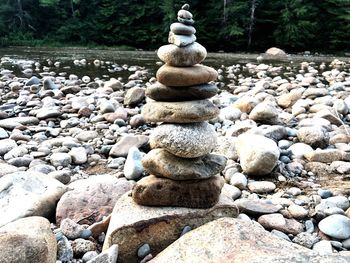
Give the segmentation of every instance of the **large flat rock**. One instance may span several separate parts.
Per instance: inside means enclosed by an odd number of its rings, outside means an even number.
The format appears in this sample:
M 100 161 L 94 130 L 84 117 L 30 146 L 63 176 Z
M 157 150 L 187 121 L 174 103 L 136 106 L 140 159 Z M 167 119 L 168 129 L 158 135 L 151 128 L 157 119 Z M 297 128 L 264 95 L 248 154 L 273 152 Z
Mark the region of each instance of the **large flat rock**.
M 118 263 L 129 262 L 127 263 L 138 262 L 137 254 L 138 248 L 146 242 L 150 245 L 153 253 L 158 253 L 180 237 L 183 228 L 187 225 L 194 229 L 206 223 L 222 217 L 236 217 L 238 214 L 238 210 L 225 187 L 224 187 L 218 203 L 211 208 L 207 209 L 176 208 L 174 207 L 149 207 L 137 205 L 127 193 L 118 200 L 114 208 L 104 244 L 103 250 L 107 249 L 114 244 L 118 244 L 119 250 Z
M 259 224 L 233 218 L 221 218 L 200 227 L 186 234 L 168 247 L 149 262 L 156 263 L 170 262 L 183 263 L 222 262 L 229 263 L 289 263 L 293 262 L 304 263 L 344 263 L 349 262 L 349 257 L 345 257 L 337 255 L 321 255 L 309 249 L 277 237 L 263 229 Z

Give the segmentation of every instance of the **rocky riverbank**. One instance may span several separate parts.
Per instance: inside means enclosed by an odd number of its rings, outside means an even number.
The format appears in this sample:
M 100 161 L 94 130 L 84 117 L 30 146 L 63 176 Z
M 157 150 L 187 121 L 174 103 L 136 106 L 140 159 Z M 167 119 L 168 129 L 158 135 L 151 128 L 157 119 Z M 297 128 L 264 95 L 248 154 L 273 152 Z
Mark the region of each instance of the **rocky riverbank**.
M 307 62 L 276 67 L 262 62 L 222 66 L 216 69 L 220 75 L 214 84 L 221 91 L 209 100 L 220 109 L 220 117 L 210 120 L 218 135 L 218 144 L 214 153 L 224 155 L 228 160 L 222 176 L 227 180 L 223 190 L 239 208 L 238 219 L 219 219 L 186 234 L 155 258 L 153 262 L 166 262 L 175 258 L 186 261 L 186 255 L 197 253 L 198 262 L 208 261 L 204 251 L 217 248 L 212 255 L 216 262 L 223 260 L 222 255 L 237 255 L 237 261 L 250 262 L 244 253 L 260 255 L 269 260 L 283 256 L 285 262 L 294 262 L 298 257 L 309 262 L 334 262 L 348 262 L 350 258 L 350 218 L 349 199 L 350 149 L 349 145 L 350 65 L 348 61 L 335 60 L 328 64 Z M 100 254 L 113 206 L 139 180 L 147 175 L 140 160 L 149 150 L 149 135 L 156 125 L 147 124 L 140 113 L 146 102 L 145 95 L 146 87 L 156 83 L 146 68 L 126 65 L 118 66 L 130 73 L 127 79 L 93 79 L 89 76 L 57 73 L 61 63 L 45 62 L 33 62 L 21 65 L 27 77 L 16 77 L 10 70 L 1 69 L 0 88 L 0 241 L 0 262 L 56 262 L 116 262 L 118 249 L 115 245 Z M 159 249 L 148 245 L 148 240 L 138 240 L 143 243 L 135 257 L 144 262 L 150 260 Z M 228 230 L 248 237 L 244 251 L 233 236 L 217 240 L 214 235 L 223 236 Z M 80 60 L 74 63 L 82 67 L 90 62 L 99 67 L 105 62 Z M 170 171 L 175 168 L 160 162 L 158 169 Z M 181 222 L 188 225 L 184 233 L 191 230 L 190 218 Z M 257 239 L 264 240 L 266 247 L 257 244 Z M 206 173 L 193 167 L 195 173 Z M 284 255 L 283 250 L 294 251 Z M 152 93 L 162 96 L 161 91 Z M 182 217 L 177 213 L 173 218 Z M 227 252 L 219 251 L 220 246 Z M 242 72 L 250 72 L 248 77 Z M 194 250 L 200 246 L 203 250 Z

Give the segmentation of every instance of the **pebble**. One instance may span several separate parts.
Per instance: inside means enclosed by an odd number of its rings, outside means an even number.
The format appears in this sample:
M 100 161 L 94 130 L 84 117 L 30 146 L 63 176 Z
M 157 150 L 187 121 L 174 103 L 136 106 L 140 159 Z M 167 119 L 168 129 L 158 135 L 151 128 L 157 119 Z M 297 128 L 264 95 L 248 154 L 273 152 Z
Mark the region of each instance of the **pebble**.
M 271 231 L 272 234 L 278 237 L 288 241 L 291 241 L 288 235 L 287 235 L 281 231 L 274 229 Z
M 332 191 L 325 189 L 319 189 L 317 192 L 320 197 L 324 199 L 326 199 L 332 196 L 333 195 Z
M 139 258 L 143 258 L 147 255 L 151 253 L 151 248 L 149 244 L 146 243 L 144 244 L 138 249 L 137 254 Z
M 234 174 L 233 174 L 230 180 L 230 185 L 234 186 L 240 189 L 240 190 L 245 189 L 246 189 L 248 182 L 248 181 L 245 175 L 241 173 L 236 173 Z
M 73 250 L 71 245 L 67 238 L 63 236 L 58 242 L 57 245 L 57 260 L 59 260 L 63 262 L 67 262 L 73 259 Z
M 310 249 L 314 246 L 314 244 L 320 241 L 320 239 L 317 235 L 316 233 L 311 234 L 311 233 L 306 232 L 302 232 L 295 236 L 292 241 L 295 243 L 296 243 Z
M 131 180 L 135 180 L 141 177 L 142 174 L 144 170 L 141 160 L 142 160 L 142 155 L 140 151 L 139 151 L 137 147 L 131 147 L 129 150 L 128 155 L 125 162 L 124 169 L 124 174 L 127 179 Z
M 72 220 L 68 218 L 64 218 L 66 219 L 63 219 L 60 225 L 60 227 L 62 232 L 68 239 L 73 240 L 77 239 L 78 238 L 82 235 L 85 229 L 84 227 L 76 223 Z
M 251 192 L 260 194 L 264 193 L 268 193 L 272 192 L 276 189 L 276 185 L 272 182 L 268 181 L 256 181 L 254 182 L 249 182 L 248 184 L 248 188 Z
M 308 215 L 308 211 L 304 208 L 302 206 L 296 205 L 293 204 L 288 207 L 288 211 L 291 215 L 294 218 L 299 219 L 303 219 L 307 217 Z
M 182 236 L 187 233 L 191 231 L 193 229 L 189 226 L 185 226 L 182 231 L 180 236 Z

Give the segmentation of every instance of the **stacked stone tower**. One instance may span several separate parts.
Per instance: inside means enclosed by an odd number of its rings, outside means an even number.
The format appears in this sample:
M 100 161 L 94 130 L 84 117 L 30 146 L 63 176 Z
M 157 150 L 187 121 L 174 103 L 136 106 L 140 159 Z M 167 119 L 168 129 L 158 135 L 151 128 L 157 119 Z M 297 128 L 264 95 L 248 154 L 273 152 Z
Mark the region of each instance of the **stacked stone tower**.
M 157 54 L 165 64 L 156 73 L 157 82 L 147 88 L 146 95 L 153 100 L 144 106 L 142 113 L 147 122 L 162 122 L 153 132 L 150 137 L 150 144 L 152 149 L 143 159 L 143 167 L 151 174 L 137 182 L 132 192 L 132 198 L 138 205 L 155 206 L 174 206 L 194 208 L 209 208 L 216 204 L 225 180 L 218 174 L 224 169 L 226 162 L 226 157 L 210 153 L 216 145 L 217 139 L 215 131 L 208 121 L 218 116 L 219 110 L 208 98 L 214 96 L 218 91 L 216 86 L 208 83 L 217 79 L 217 72 L 212 68 L 200 64 L 205 58 L 207 54 L 206 49 L 196 41 L 195 31 L 192 15 L 188 10 L 190 6 L 186 3 L 178 13 L 178 22 L 171 25 L 168 42 L 171 44 L 160 47 Z

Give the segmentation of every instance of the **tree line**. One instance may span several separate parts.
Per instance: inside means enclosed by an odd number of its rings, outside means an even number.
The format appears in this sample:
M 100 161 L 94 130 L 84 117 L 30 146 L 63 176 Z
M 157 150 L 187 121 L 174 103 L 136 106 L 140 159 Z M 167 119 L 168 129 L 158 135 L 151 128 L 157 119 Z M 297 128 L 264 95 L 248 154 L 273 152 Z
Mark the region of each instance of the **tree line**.
M 2 0 L 0 4 L 0 45 L 59 45 L 124 46 L 145 49 L 154 49 L 167 42 L 167 34 L 171 23 L 176 21 L 176 13 L 185 1 L 164 0 L 32 0 Z M 188 0 L 195 20 L 196 33 L 198 41 L 212 51 L 262 51 L 272 46 L 277 46 L 290 52 L 309 50 L 314 51 L 350 51 L 350 0 L 201 0 Z

